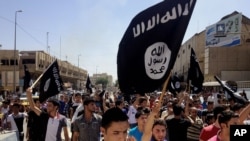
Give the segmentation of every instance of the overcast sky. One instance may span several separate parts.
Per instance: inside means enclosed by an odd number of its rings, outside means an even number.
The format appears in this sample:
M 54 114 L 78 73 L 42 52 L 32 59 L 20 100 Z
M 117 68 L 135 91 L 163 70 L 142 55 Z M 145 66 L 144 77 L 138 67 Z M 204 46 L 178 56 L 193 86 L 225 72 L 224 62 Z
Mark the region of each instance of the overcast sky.
M 47 51 L 47 32 L 49 32 L 48 37 L 48 44 L 50 47 L 50 54 L 60 59 L 68 61 L 77 66 L 78 64 L 78 55 L 82 55 L 79 57 L 80 63 L 80 67 L 86 69 L 91 76 L 95 73 L 101 73 L 105 72 L 113 76 L 115 81 L 117 78 L 117 69 L 116 60 L 119 43 L 132 18 L 141 11 L 157 3 L 161 2 L 161 0 L 0 0 L 0 44 L 2 45 L 2 49 L 14 49 L 14 31 L 15 11 L 22 10 L 22 13 L 17 13 L 17 44 L 16 46 L 18 50 L 42 50 Z M 249 0 L 198 0 L 192 16 L 184 40 L 185 41 L 190 38 L 196 33 L 200 32 L 206 28 L 206 27 L 219 21 L 222 17 L 235 11 L 240 12 L 250 18 L 250 12 L 249 8 L 250 2 Z

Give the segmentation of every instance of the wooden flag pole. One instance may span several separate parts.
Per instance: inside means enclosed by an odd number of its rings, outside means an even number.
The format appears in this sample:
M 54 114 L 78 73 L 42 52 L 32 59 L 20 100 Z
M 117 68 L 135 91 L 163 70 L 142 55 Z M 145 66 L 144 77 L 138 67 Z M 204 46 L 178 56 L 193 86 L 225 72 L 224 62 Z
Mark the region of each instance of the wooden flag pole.
M 161 102 L 163 102 L 163 98 L 166 92 L 166 90 L 170 77 L 172 73 L 172 70 L 171 70 L 169 75 L 165 82 L 164 83 L 161 95 L 160 94 L 159 104 L 161 104 L 160 107 L 161 107 L 163 103 Z
M 30 87 L 30 88 L 34 88 L 37 83 L 41 78 L 44 74 L 43 72 L 36 80 Z

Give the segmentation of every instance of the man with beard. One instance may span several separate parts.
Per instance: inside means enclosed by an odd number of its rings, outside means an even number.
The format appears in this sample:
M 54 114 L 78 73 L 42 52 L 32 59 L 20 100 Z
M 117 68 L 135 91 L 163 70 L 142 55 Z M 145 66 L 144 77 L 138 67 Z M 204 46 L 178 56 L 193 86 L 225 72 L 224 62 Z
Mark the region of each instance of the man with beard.
M 83 104 L 84 106 L 84 113 L 75 120 L 73 124 L 73 141 L 82 141 L 86 140 L 91 141 L 99 141 L 100 139 L 100 132 L 101 120 L 101 116 L 97 114 L 94 113 L 96 107 L 94 99 L 90 97 L 86 97 Z
M 142 138 L 142 141 L 167 141 L 166 138 L 166 122 L 162 119 L 156 119 L 155 121 L 155 117 L 157 117 L 159 113 L 160 109 L 160 103 L 152 108 L 152 112 L 149 114 Z
M 26 92 L 28 100 L 29 104 L 30 102 L 30 107 L 39 117 L 41 124 L 41 131 L 39 136 L 36 137 L 39 138 L 43 141 L 60 141 L 62 140 L 61 136 L 62 128 L 64 132 L 64 137 L 65 141 L 69 141 L 66 119 L 66 117 L 60 114 L 59 114 L 58 110 L 60 105 L 58 101 L 59 100 L 51 99 L 47 100 L 47 112 L 42 111 L 42 110 L 35 106 L 34 102 L 32 98 L 32 89 L 30 88 L 28 88 Z

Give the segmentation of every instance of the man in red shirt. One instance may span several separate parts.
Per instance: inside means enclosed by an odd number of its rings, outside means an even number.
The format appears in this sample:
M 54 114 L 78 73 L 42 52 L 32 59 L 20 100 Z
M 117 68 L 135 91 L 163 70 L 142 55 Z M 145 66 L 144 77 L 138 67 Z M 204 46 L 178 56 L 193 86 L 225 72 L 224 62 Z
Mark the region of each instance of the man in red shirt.
M 216 135 L 217 135 L 218 131 L 220 130 L 220 126 L 218 120 L 218 115 L 223 112 L 226 108 L 222 106 L 219 106 L 215 107 L 213 111 L 214 115 L 215 120 L 216 119 L 215 123 L 203 128 L 200 135 L 200 141 L 206 141 L 212 137 Z

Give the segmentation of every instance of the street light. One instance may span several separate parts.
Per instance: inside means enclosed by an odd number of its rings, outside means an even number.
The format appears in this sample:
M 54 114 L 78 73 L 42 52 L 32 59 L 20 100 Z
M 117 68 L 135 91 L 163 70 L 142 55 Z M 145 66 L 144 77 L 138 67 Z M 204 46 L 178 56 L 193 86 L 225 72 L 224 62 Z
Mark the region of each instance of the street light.
M 17 18 L 17 14 L 18 12 L 22 12 L 22 10 L 17 10 L 19 11 L 15 11 L 15 24 L 14 39 L 14 72 L 13 79 L 14 87 L 13 85 L 14 89 L 13 88 L 14 92 L 15 94 L 16 92 L 16 82 L 15 84 L 16 76 L 16 32 Z
M 79 83 L 79 88 L 77 89 L 80 89 L 80 79 L 81 81 L 80 77 L 80 73 L 79 62 L 79 58 L 81 55 L 80 53 L 78 56 L 78 71 Z

